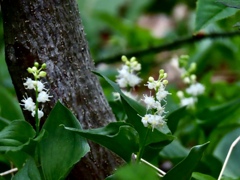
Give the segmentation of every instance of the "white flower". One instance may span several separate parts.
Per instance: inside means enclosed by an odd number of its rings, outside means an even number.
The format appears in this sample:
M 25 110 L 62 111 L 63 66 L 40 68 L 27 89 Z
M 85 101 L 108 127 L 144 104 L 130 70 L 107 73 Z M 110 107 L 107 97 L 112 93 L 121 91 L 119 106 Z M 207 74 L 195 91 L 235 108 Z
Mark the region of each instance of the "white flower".
M 118 78 L 120 79 L 116 79 L 117 84 L 121 87 L 119 88 L 124 88 L 128 86 L 128 82 L 126 78 Z
M 160 90 L 156 93 L 156 97 L 158 101 L 161 101 L 166 98 L 168 94 L 170 94 L 168 91 L 164 90 Z
M 141 81 L 141 77 L 140 79 L 137 75 L 133 74 L 129 74 L 127 77 L 127 80 L 130 87 L 134 87 L 140 83 Z
M 121 97 L 119 93 L 117 92 L 113 92 L 112 94 L 115 102 L 116 101 L 117 101 L 121 99 Z
M 188 88 L 186 90 L 187 93 L 191 95 L 196 96 L 203 94 L 205 90 L 205 87 L 200 83 L 196 83 L 194 84 L 193 84 Z
M 46 101 L 50 101 L 50 99 L 48 98 L 53 97 L 48 95 L 50 94 L 46 93 L 48 92 L 42 91 L 38 94 L 37 101 L 40 102 L 45 103 Z
M 35 103 L 34 103 L 32 98 L 30 97 L 29 96 L 26 100 L 25 98 L 25 96 L 23 100 L 20 100 L 25 104 L 20 104 L 23 105 L 26 110 L 30 111 L 34 111 L 36 106 L 35 107 Z
M 124 57 L 123 55 L 122 60 L 125 64 L 118 70 L 118 75 L 115 77 L 117 77 L 116 81 L 118 85 L 122 88 L 130 87 L 134 87 L 140 83 L 141 82 L 141 78 L 138 77 L 135 73 L 135 72 L 140 70 L 141 69 L 141 65 L 137 62 L 136 58 L 131 58 L 130 62 L 125 55 Z
M 148 81 L 147 84 L 144 85 L 148 87 L 148 89 L 152 89 L 156 90 L 157 86 L 159 85 L 157 81 L 151 81 L 153 82 Z
M 156 104 L 155 106 L 156 103 L 154 97 L 152 96 L 143 95 L 144 98 L 143 101 L 147 106 L 147 109 L 150 109 L 155 108 Z
M 157 101 L 155 104 L 155 109 L 157 110 L 157 114 L 161 115 L 161 114 L 165 112 L 164 109 L 165 111 L 165 107 L 161 105 L 161 103 Z
M 151 118 L 150 117 L 148 123 L 151 125 L 152 129 L 152 130 L 157 127 L 161 127 L 167 122 L 164 121 L 162 116 L 158 115 L 152 115 Z
M 195 97 L 191 97 L 187 98 L 182 98 L 181 101 L 181 106 L 184 106 L 193 107 L 196 102 L 197 102 L 197 98 Z
M 38 109 L 38 119 L 41 119 L 44 115 L 43 111 Z M 31 115 L 34 117 L 35 117 L 35 111 L 36 110 L 32 111 Z
M 24 85 L 26 89 L 34 89 L 35 87 L 34 83 L 35 81 L 30 78 L 27 78 L 25 83 L 22 85 Z
M 143 118 L 142 116 L 142 120 L 141 120 L 144 126 L 146 127 L 151 126 L 153 131 L 154 128 L 160 127 L 163 127 L 166 123 L 161 115 L 159 115 L 153 114 L 155 115 L 150 114 L 146 114 Z
M 143 118 L 142 116 L 142 120 L 141 120 L 144 126 L 147 127 L 148 127 L 148 123 L 149 119 L 151 116 L 151 114 L 146 114 Z
M 44 90 L 45 88 L 44 84 L 40 81 L 37 81 L 37 84 L 36 84 L 38 92 L 40 92 Z
M 120 70 L 118 70 L 119 75 L 116 77 L 123 78 L 121 77 L 126 77 L 130 74 L 129 71 L 129 67 L 125 65 L 124 64 Z

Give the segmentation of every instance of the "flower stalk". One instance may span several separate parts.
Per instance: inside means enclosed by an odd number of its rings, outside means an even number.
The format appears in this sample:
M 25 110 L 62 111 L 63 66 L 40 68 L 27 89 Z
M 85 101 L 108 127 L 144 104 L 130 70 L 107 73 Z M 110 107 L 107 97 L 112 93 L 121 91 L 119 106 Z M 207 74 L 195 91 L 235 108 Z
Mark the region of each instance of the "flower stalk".
M 30 111 L 32 116 L 35 118 L 36 132 L 38 134 L 40 130 L 40 120 L 44 115 L 43 111 L 42 110 L 44 106 L 43 105 L 44 102 L 50 101 L 51 96 L 48 94 L 48 90 L 45 87 L 44 82 L 43 84 L 40 80 L 40 78 L 46 77 L 47 73 L 44 70 L 46 69 L 46 65 L 45 63 L 41 65 L 40 69 L 39 67 L 39 63 L 35 62 L 33 67 L 31 69 L 30 66 L 27 70 L 29 73 L 33 75 L 34 79 L 34 80 L 28 77 L 24 83 L 25 89 L 34 90 L 35 92 L 35 103 L 31 97 L 27 97 L 26 95 L 22 101 L 21 99 L 22 104 L 19 104 L 23 106 L 24 106 L 24 110 L 26 110 Z M 42 104 L 42 109 L 39 109 L 40 103 Z

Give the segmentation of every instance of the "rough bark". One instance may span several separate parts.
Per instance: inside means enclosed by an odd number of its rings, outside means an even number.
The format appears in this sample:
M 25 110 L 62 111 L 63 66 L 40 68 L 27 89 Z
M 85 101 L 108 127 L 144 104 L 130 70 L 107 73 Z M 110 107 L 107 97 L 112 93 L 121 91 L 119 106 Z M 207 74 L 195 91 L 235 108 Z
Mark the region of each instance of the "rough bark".
M 58 99 L 69 108 L 77 117 L 84 128 L 95 128 L 105 125 L 111 121 L 114 121 L 114 117 L 108 104 L 104 96 L 100 85 L 95 75 L 91 72 L 94 68 L 89 52 L 83 28 L 79 14 L 76 0 L 3 0 L 1 5 L 4 25 L 5 51 L 7 65 L 19 100 L 21 100 L 26 91 L 23 86 L 24 79 L 29 76 L 26 70 L 28 67 L 32 67 L 34 62 L 47 63 L 47 75 L 45 81 L 50 93 L 53 97 L 49 103 L 44 108 L 45 113 L 48 114 L 55 104 Z M 91 152 L 77 164 L 70 174 L 69 179 L 103 179 L 113 171 L 115 167 L 122 163 L 115 155 L 103 148 L 95 144 L 91 143 Z M 34 120 L 27 111 L 23 111 L 26 119 L 34 125 Z

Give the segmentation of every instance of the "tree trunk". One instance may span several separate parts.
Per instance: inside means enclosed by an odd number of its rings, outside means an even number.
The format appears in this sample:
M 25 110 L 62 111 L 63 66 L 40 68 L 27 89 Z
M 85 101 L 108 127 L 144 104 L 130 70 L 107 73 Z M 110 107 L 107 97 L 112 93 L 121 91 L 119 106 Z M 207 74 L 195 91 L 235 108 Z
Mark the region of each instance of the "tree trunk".
M 103 92 L 98 80 L 91 70 L 94 70 L 94 66 L 90 56 L 81 21 L 77 5 L 76 0 L 3 0 L 1 5 L 4 25 L 5 51 L 7 65 L 19 100 L 21 100 L 26 92 L 23 86 L 24 79 L 29 76 L 26 69 L 33 66 L 34 62 L 47 63 L 47 75 L 45 81 L 50 93 L 53 97 L 49 103 L 44 108 L 45 115 L 49 113 L 58 99 L 71 110 L 77 117 L 85 129 L 103 126 L 110 122 L 115 120 L 110 108 L 103 94 Z M 109 175 L 122 161 L 109 151 L 95 144 L 91 143 L 91 152 L 77 164 L 69 175 L 69 179 L 102 179 Z M 26 119 L 34 125 L 34 120 L 27 111 L 23 111 Z

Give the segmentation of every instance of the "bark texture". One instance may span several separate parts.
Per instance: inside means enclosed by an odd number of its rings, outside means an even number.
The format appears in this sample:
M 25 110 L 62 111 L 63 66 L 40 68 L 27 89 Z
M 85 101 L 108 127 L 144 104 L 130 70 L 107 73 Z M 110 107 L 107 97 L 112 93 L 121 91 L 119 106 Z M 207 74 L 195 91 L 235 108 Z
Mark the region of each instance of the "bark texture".
M 24 79 L 29 76 L 26 69 L 33 66 L 34 62 L 47 63 L 47 77 L 45 78 L 46 86 L 50 89 L 50 93 L 53 97 L 49 103 L 44 108 L 45 113 L 48 114 L 55 104 L 58 99 L 69 108 L 77 117 L 85 129 L 99 127 L 115 120 L 110 108 L 104 96 L 100 85 L 96 76 L 91 72 L 94 68 L 89 52 L 77 5 L 76 0 L 3 0 L 1 4 L 4 24 L 5 52 L 7 65 L 19 100 L 21 100 L 26 91 L 23 86 Z M 77 164 L 70 174 L 68 179 L 103 179 L 111 173 L 116 166 L 120 165 L 122 161 L 110 152 L 103 148 L 95 144 L 91 143 L 91 152 Z M 34 125 L 34 120 L 27 111 L 23 111 L 26 118 Z

